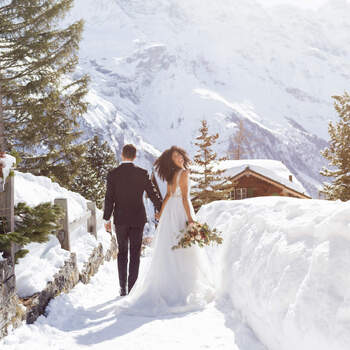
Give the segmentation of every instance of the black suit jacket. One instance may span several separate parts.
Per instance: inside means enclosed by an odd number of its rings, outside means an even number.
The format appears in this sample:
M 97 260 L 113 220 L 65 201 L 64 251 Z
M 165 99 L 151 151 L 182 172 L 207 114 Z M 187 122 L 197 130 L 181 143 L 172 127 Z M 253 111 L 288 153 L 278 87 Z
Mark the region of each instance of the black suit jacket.
M 114 211 L 114 223 L 117 225 L 122 225 L 143 226 L 147 221 L 146 212 L 143 201 L 143 195 L 145 191 L 157 210 L 160 211 L 162 203 L 162 199 L 156 191 L 146 170 L 136 166 L 132 163 L 122 163 L 122 164 L 108 173 L 107 178 L 107 187 L 105 199 L 104 214 L 103 218 L 108 221 Z

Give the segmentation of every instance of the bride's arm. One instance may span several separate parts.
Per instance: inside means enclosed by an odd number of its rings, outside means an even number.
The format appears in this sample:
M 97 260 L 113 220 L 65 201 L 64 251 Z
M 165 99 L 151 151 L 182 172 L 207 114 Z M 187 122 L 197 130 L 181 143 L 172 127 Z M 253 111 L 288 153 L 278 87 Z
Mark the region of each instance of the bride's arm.
M 168 183 L 167 188 L 167 192 L 162 204 L 160 212 L 158 215 L 158 218 L 159 220 L 162 214 L 166 204 L 170 196 L 171 191 L 170 186 Z
M 188 190 L 189 186 L 188 185 L 189 171 L 187 170 L 181 173 L 179 185 L 181 190 L 182 195 L 182 199 L 186 214 L 187 214 L 188 222 L 189 223 L 193 223 L 194 221 L 192 217 L 190 208 Z

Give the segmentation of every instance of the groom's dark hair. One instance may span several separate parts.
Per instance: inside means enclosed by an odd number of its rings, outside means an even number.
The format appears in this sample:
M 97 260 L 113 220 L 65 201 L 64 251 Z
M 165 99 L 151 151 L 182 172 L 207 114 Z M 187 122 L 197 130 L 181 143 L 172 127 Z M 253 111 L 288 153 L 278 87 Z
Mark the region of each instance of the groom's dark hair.
M 131 144 L 128 144 L 123 147 L 122 154 L 125 158 L 130 159 L 134 159 L 136 156 L 136 148 L 135 146 Z

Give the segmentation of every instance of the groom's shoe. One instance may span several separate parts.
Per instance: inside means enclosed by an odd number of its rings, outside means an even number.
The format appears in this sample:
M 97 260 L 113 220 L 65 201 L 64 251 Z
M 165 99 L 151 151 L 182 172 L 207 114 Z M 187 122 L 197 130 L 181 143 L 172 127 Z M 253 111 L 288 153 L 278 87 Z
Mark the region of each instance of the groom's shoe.
M 126 288 L 120 288 L 120 296 L 126 296 L 127 295 Z

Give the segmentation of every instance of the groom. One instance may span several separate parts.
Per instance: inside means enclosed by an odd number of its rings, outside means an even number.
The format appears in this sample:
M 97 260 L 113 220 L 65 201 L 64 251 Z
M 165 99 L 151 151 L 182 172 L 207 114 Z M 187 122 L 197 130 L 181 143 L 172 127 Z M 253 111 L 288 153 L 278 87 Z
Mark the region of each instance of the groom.
M 143 195 L 145 191 L 153 203 L 157 211 L 161 210 L 162 200 L 153 185 L 146 170 L 136 166 L 133 163 L 136 157 L 136 150 L 135 146 L 128 144 L 123 147 L 122 154 L 122 162 L 118 167 L 111 170 L 107 176 L 107 188 L 105 198 L 104 213 L 105 227 L 108 232 L 111 232 L 111 226 L 110 217 L 114 212 L 114 220 L 118 245 L 118 267 L 120 290 L 120 295 L 123 296 L 127 294 L 126 283 L 128 279 L 128 294 L 138 278 L 143 231 L 145 223 L 147 222 L 146 213 L 143 201 Z M 127 279 L 128 249 L 129 242 L 130 244 L 130 254 L 129 273 Z

